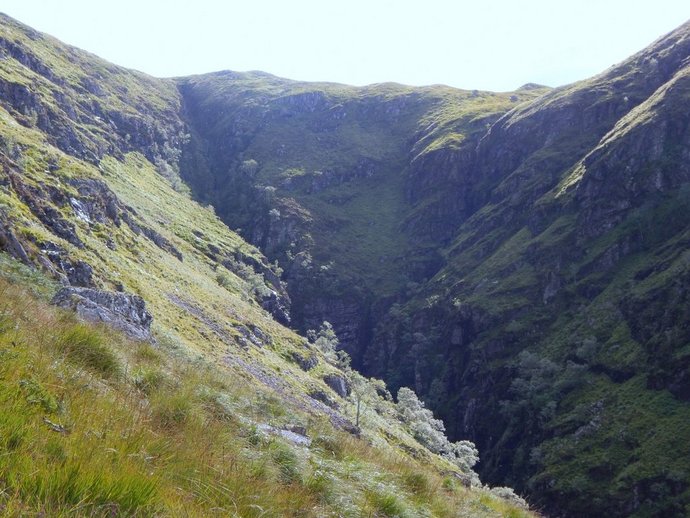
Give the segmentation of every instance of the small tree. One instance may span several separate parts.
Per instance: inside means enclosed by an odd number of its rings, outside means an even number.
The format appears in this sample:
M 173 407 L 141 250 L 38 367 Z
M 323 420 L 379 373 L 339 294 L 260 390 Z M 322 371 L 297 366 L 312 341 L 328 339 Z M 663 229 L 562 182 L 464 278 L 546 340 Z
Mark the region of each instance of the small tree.
M 239 171 L 248 176 L 253 177 L 257 173 L 258 169 L 258 165 L 259 165 L 257 161 L 253 159 L 248 159 L 250 160 L 245 160 L 240 164 Z
M 442 421 L 434 418 L 432 412 L 424 407 L 424 403 L 420 401 L 414 391 L 406 387 L 401 387 L 398 393 L 398 409 L 403 421 L 408 425 L 414 437 L 423 445 L 431 451 L 435 453 L 442 453 L 447 447 L 448 441 L 445 435 L 445 427 Z
M 376 400 L 378 396 L 375 387 L 371 382 L 371 381 L 353 370 L 349 370 L 348 376 L 351 386 L 352 396 L 356 405 L 356 420 L 355 424 L 358 428 L 360 424 L 361 411 L 362 403 L 368 404 Z
M 468 472 L 472 471 L 473 466 L 476 465 L 479 460 L 479 453 L 474 443 L 466 440 L 462 440 L 454 443 L 449 443 L 449 450 L 442 455 L 465 471 Z

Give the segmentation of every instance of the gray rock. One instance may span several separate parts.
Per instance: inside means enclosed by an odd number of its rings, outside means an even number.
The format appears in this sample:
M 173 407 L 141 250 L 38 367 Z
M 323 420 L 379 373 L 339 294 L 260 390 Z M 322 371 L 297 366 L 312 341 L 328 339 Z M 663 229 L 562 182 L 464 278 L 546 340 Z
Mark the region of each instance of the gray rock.
M 84 287 L 95 287 L 93 280 L 93 269 L 89 264 L 81 260 L 73 261 L 69 258 L 67 251 L 53 242 L 46 241 L 41 244 L 40 248 L 43 255 L 38 257 L 43 259 L 40 263 L 44 268 L 62 280 L 65 276 L 68 283 L 73 286 Z M 51 269 L 46 263 L 45 257 L 55 266 Z
M 342 375 L 334 374 L 329 374 L 323 377 L 323 381 L 337 394 L 341 397 L 344 398 L 348 397 L 351 391 L 351 387 L 347 381 Z
M 0 250 L 3 250 L 13 257 L 26 264 L 30 264 L 30 260 L 24 248 L 21 243 L 14 234 L 11 228 L 8 225 L 0 227 Z M 4 214 L 0 213 L 0 218 L 2 218 Z
M 144 300 L 139 296 L 113 292 L 108 292 L 89 288 L 65 287 L 58 292 L 53 299 L 52 304 L 74 310 L 83 319 L 94 322 L 103 322 L 126 333 L 131 338 L 138 340 L 147 340 L 151 337 L 150 329 L 152 317 L 146 309 Z
M 67 270 L 67 276 L 71 284 L 75 286 L 85 287 L 89 287 L 93 286 L 93 269 L 87 262 L 79 260 L 71 264 L 73 265 Z
M 333 409 L 338 409 L 338 404 L 325 392 L 321 390 L 314 390 L 308 393 L 311 398 L 321 402 Z
M 301 369 L 305 371 L 309 371 L 314 368 L 318 365 L 318 357 L 314 354 L 309 354 L 307 357 L 297 352 L 292 352 L 292 359 L 298 364 Z

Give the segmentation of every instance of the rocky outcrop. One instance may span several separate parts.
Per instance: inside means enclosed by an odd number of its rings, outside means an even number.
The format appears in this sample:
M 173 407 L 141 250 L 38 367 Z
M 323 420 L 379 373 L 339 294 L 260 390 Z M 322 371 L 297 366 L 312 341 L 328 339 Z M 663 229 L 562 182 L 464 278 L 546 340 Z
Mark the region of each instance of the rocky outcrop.
M 292 359 L 298 364 L 301 369 L 305 371 L 309 371 L 316 367 L 319 363 L 318 356 L 312 352 L 308 354 L 301 354 L 293 351 L 292 355 Z
M 70 259 L 66 251 L 61 247 L 54 243 L 48 241 L 41 244 L 39 248 L 43 256 L 47 257 L 53 268 L 46 268 L 57 277 L 61 277 L 65 284 L 78 287 L 95 287 L 93 276 L 93 269 L 89 264 L 82 260 L 78 260 L 74 261 Z
M 152 317 L 146 309 L 145 301 L 139 296 L 115 292 L 109 292 L 88 288 L 67 287 L 60 289 L 51 302 L 55 305 L 75 311 L 83 319 L 94 322 L 101 322 L 120 330 L 134 340 L 147 340 L 151 338 L 151 329 Z
M 22 34 L 25 39 L 0 36 L 0 59 L 13 60 L 21 67 L 25 67 L 31 79 L 31 84 L 5 76 L 0 81 L 0 104 L 23 124 L 41 130 L 51 143 L 66 153 L 95 164 L 106 155 L 120 156 L 131 151 L 141 152 L 152 162 L 161 161 L 176 165 L 180 150 L 187 137 L 186 129 L 179 113 L 179 99 L 172 81 L 157 80 L 145 75 L 112 65 L 80 50 L 51 39 L 3 15 L 2 23 L 17 29 L 13 34 Z M 46 43 L 58 51 L 50 53 L 51 64 L 34 49 Z
M 6 217 L 0 210 L 0 250 L 3 250 L 11 256 L 27 265 L 30 264 L 30 260 L 24 247 L 17 237 L 15 235 L 11 227 L 5 223 Z
M 351 392 L 351 388 L 349 383 L 346 378 L 341 375 L 337 374 L 329 374 L 324 376 L 323 380 L 336 394 L 342 398 L 347 398 Z

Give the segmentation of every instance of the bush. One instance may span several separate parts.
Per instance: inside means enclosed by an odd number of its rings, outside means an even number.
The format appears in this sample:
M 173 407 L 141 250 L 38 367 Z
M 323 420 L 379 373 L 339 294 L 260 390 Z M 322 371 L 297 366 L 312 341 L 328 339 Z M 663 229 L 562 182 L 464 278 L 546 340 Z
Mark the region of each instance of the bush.
M 402 386 L 398 393 L 398 411 L 401 418 L 408 426 L 413 436 L 424 446 L 432 452 L 442 456 L 466 472 L 472 473 L 472 468 L 479 460 L 478 452 L 474 444 L 469 441 L 459 441 L 452 444 L 445 435 L 445 427 L 442 421 L 434 418 L 432 412 L 425 408 L 424 404 L 411 389 Z
M 328 360 L 332 362 L 336 361 L 336 351 L 339 344 L 339 340 L 331 324 L 327 321 L 323 321 L 318 331 L 310 330 L 306 333 L 311 342 L 312 341 L 317 348 L 321 350 Z

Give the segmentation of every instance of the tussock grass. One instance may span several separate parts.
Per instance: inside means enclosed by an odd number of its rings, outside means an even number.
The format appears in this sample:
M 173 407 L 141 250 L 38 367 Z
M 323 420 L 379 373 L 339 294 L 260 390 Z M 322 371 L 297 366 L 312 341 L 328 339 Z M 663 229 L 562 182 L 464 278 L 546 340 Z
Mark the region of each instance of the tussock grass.
M 93 370 L 106 377 L 113 377 L 121 374 L 122 368 L 116 354 L 104 342 L 104 337 L 102 333 L 92 327 L 79 323 L 66 326 L 55 333 L 55 345 L 59 352 L 63 352 L 67 358 L 77 364 Z

